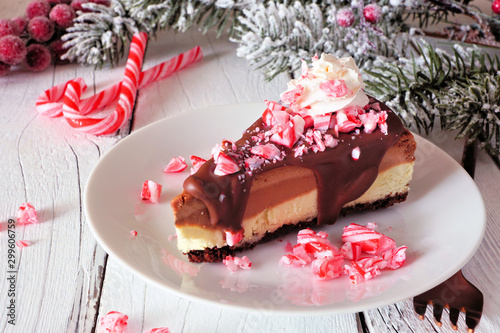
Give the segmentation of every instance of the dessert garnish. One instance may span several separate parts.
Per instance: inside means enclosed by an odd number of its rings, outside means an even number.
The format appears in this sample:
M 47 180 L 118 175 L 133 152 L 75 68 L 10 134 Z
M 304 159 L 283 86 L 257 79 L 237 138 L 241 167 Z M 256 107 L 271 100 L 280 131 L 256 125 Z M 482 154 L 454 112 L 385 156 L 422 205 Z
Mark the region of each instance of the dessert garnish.
M 159 198 L 161 193 L 162 185 L 159 184 L 151 180 L 148 180 L 143 183 L 141 194 L 141 196 L 142 200 L 146 200 L 151 202 L 152 203 L 157 203 L 159 202 Z
M 181 156 L 177 157 L 173 157 L 165 168 L 163 172 L 170 173 L 176 173 L 181 172 L 187 168 L 187 165 L 185 159 Z
M 21 205 L 18 210 L 16 216 L 18 223 L 23 224 L 25 224 L 38 223 L 37 214 L 37 212 L 33 205 L 27 202 Z
M 292 253 L 283 255 L 279 265 L 297 267 L 302 267 L 310 263 L 314 277 L 319 280 L 329 280 L 339 277 L 344 274 L 349 276 L 352 283 L 356 284 L 370 279 L 381 274 L 381 270 L 386 268 L 396 269 L 402 266 L 406 258 L 406 246 L 397 247 L 395 241 L 389 237 L 373 230 L 373 224 L 361 225 L 352 223 L 344 228 L 342 236 L 343 246 L 339 249 L 328 240 L 328 235 L 325 231 L 315 232 L 309 228 L 299 231 L 297 238 L 297 243 L 292 249 Z M 351 264 L 343 264 L 346 259 Z

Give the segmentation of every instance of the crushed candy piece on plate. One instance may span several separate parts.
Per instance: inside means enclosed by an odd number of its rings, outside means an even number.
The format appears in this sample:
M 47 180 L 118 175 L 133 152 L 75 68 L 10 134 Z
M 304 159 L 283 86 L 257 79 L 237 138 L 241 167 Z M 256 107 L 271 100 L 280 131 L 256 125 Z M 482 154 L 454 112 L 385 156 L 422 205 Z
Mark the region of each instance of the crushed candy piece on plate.
M 342 273 L 342 265 L 344 261 L 342 254 L 338 254 L 333 256 L 321 258 L 316 259 L 311 262 L 312 272 L 316 279 L 321 280 L 328 280 L 333 279 L 339 277 Z
M 152 203 L 158 203 L 162 187 L 161 185 L 153 181 L 149 180 L 148 180 L 143 183 L 143 185 L 141 193 L 141 197 L 143 200 L 147 200 L 151 202 Z
M 313 275 L 318 280 L 328 280 L 336 278 L 344 274 L 348 276 L 352 283 L 356 284 L 373 278 L 381 274 L 381 269 L 396 269 L 402 266 L 405 261 L 407 246 L 396 247 L 396 243 L 393 239 L 373 230 L 377 227 L 377 223 L 369 222 L 366 227 L 352 223 L 344 228 L 341 239 L 344 243 L 340 250 L 328 240 L 328 234 L 322 231 L 316 232 L 308 228 L 299 231 L 297 237 L 297 245 L 293 246 L 291 253 L 284 254 L 279 262 L 280 266 L 302 267 L 310 263 Z M 350 260 L 350 264 L 344 264 L 344 260 Z M 289 246 L 285 249 L 289 252 Z M 368 253 L 368 256 L 361 256 Z
M 342 236 L 342 242 L 350 242 L 354 244 L 359 244 L 362 248 L 363 251 L 369 254 L 378 254 L 396 246 L 395 241 L 388 237 L 371 229 L 362 226 L 357 224 L 352 223 L 345 227 Z
M 165 168 L 163 172 L 170 173 L 176 173 L 184 171 L 187 167 L 185 160 L 182 156 L 178 156 L 180 157 L 173 157 Z
M 251 262 L 247 256 L 243 256 L 242 258 L 235 256 L 227 256 L 223 261 L 224 265 L 230 270 L 234 273 L 239 268 L 246 269 L 246 270 L 250 269 L 252 264 Z

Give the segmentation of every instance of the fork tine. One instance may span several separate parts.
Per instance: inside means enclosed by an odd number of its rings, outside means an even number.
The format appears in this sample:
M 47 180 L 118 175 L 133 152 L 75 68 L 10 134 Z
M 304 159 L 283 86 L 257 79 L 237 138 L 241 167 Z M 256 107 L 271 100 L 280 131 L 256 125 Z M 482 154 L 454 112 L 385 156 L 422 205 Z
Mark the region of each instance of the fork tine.
M 456 308 L 449 308 L 449 315 L 450 321 L 452 324 L 452 328 L 455 330 L 457 330 L 458 326 L 457 324 L 460 312 L 460 309 Z
M 417 314 L 418 314 L 420 319 L 424 319 L 425 317 L 425 313 L 429 302 L 428 300 L 422 301 L 417 295 L 414 299 L 414 309 Z
M 443 304 L 440 302 L 434 301 L 432 302 L 433 306 L 433 314 L 435 319 L 438 326 L 441 327 L 441 320 L 443 309 Z
M 474 332 L 475 327 L 477 326 L 481 317 L 482 313 L 481 311 L 477 311 L 469 309 L 467 309 L 466 312 L 466 316 L 465 318 L 467 327 L 469 328 L 469 332 L 471 333 Z

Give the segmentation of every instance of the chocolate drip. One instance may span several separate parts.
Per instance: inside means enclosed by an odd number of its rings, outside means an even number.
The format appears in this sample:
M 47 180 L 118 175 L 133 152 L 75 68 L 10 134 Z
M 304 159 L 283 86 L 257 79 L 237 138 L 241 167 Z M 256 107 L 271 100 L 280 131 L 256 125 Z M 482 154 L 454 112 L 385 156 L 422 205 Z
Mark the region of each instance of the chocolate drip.
M 387 123 L 388 127 L 388 134 L 384 134 L 378 129 L 369 134 L 362 132 L 358 134 L 350 133 L 340 133 L 338 146 L 315 153 L 311 150 L 302 156 L 295 159 L 293 149 L 277 145 L 284 154 L 284 158 L 273 163 L 266 163 L 250 174 L 242 170 L 234 174 L 223 176 L 213 174 L 216 166 L 212 158 L 206 162 L 195 174 L 188 177 L 184 183 L 184 190 L 188 193 L 204 202 L 207 207 L 212 225 L 225 230 L 236 232 L 240 230 L 249 195 L 252 182 L 256 174 L 287 165 L 293 165 L 307 168 L 313 171 L 316 177 L 318 193 L 318 224 L 334 224 L 343 206 L 347 203 L 359 197 L 370 187 L 377 177 L 379 165 L 385 153 L 398 139 L 404 129 L 403 125 L 398 117 L 384 104 L 380 103 L 382 110 L 388 113 Z M 258 132 L 268 130 L 261 118 L 247 129 L 241 139 L 236 142 L 238 149 L 249 151 L 250 147 L 255 144 L 252 138 Z M 352 159 L 352 152 L 357 146 L 360 150 L 360 156 L 358 160 Z

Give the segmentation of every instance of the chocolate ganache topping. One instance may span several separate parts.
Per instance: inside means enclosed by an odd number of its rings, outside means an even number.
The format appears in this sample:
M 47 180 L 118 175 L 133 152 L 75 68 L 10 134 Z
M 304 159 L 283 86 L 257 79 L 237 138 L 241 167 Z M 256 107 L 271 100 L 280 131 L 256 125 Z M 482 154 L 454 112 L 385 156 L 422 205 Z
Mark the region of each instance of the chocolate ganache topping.
M 321 58 L 313 57 L 311 68 L 303 61 L 301 76 L 289 82 L 287 90 L 280 95 L 281 103 L 267 101 L 267 107 L 262 117 L 249 127 L 237 142 L 225 141 L 214 150 L 212 159 L 204 163 L 197 173 L 187 178 L 184 183 L 184 191 L 202 201 L 208 209 L 211 227 L 234 233 L 242 230 L 242 222 L 250 195 L 251 187 L 256 175 L 285 166 L 297 166 L 309 169 L 314 173 L 318 195 L 318 224 L 333 224 L 345 204 L 359 197 L 370 187 L 377 177 L 380 163 L 387 150 L 397 141 L 405 128 L 398 117 L 386 106 L 365 94 L 363 90 L 364 86 L 359 69 L 352 58 L 338 58 L 324 53 Z M 200 220 L 204 227 L 210 227 Z
M 330 135 L 337 140 L 337 145 L 316 152 L 312 149 L 314 145 L 301 139 L 292 147 L 275 144 L 279 151 L 278 158 L 266 161 L 254 169 L 245 166 L 245 159 L 251 156 L 251 148 L 264 143 L 256 139 L 272 129 L 261 117 L 245 131 L 241 139 L 236 142 L 223 142 L 221 151 L 231 156 L 238 163 L 240 170 L 234 173 L 220 176 L 214 173 L 217 166 L 213 158 L 204 163 L 196 173 L 188 177 L 184 183 L 184 190 L 188 193 L 204 202 L 208 210 L 211 224 L 215 228 L 237 232 L 242 230 L 242 222 L 253 181 L 256 175 L 279 167 L 291 165 L 307 168 L 313 171 L 316 179 L 318 194 L 318 224 L 334 224 L 343 206 L 347 203 L 358 198 L 370 187 L 377 177 L 380 163 L 387 150 L 396 143 L 404 128 L 400 119 L 385 105 L 370 97 L 370 104 L 380 106 L 379 112 L 386 113 L 387 132 L 377 128 L 370 133 L 366 133 L 359 128 L 347 133 L 339 132 L 331 128 L 326 130 L 322 135 Z M 297 145 L 303 145 L 307 153 L 297 155 Z

